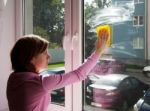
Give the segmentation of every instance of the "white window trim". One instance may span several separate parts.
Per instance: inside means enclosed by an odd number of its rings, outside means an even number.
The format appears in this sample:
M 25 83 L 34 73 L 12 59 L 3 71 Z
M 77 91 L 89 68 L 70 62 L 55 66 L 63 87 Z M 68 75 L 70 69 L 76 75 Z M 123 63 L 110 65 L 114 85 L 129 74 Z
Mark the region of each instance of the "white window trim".
M 24 26 L 24 32 L 25 30 L 24 34 L 32 34 L 33 32 L 33 0 L 24 0 L 24 9 L 27 9 L 23 11 L 25 12 L 24 15 L 24 23 L 25 21 Z
M 134 1 L 135 5 L 136 4 L 145 3 L 139 0 L 135 1 L 137 2 Z
M 133 26 L 135 27 L 139 27 L 144 26 L 144 21 L 143 21 L 143 24 L 140 24 L 140 17 L 143 17 L 143 20 L 144 20 L 144 17 L 142 15 L 135 15 L 133 18 Z M 137 24 L 134 24 L 134 17 L 137 16 Z
M 82 5 L 82 0 L 73 0 L 72 5 L 73 3 L 73 9 L 72 7 L 73 11 L 72 12 L 73 16 L 73 20 L 72 27 L 73 25 L 72 33 L 73 33 L 72 37 L 73 53 L 73 69 L 75 69 L 82 64 L 82 31 L 83 33 L 82 26 L 82 7 L 83 3 Z M 82 107 L 83 105 L 82 101 L 83 97 L 82 90 L 82 82 L 78 82 L 78 83 L 73 84 L 73 110 L 71 111 L 82 111 Z
M 142 37 L 136 37 L 134 38 L 133 39 L 133 49 L 137 49 L 136 50 L 140 49 L 144 49 L 144 38 Z
M 68 21 L 66 22 L 65 23 L 65 36 L 64 38 L 66 42 L 65 41 L 66 47 L 68 49 L 63 49 L 65 50 L 65 72 L 68 72 L 72 70 L 72 54 L 70 49 L 68 50 L 69 46 L 70 47 L 72 42 L 71 41 L 71 30 L 72 32 L 71 27 L 72 18 L 71 11 L 71 4 L 72 0 L 65 0 L 65 6 L 66 12 L 65 17 L 65 21 Z M 33 0 L 22 0 L 25 2 L 23 2 L 25 7 L 21 7 L 24 9 L 26 9 L 26 11 L 23 10 L 23 12 L 26 12 L 22 15 L 25 20 L 22 20 L 26 22 L 22 25 L 24 25 L 24 29 L 22 30 L 25 30 L 24 34 L 28 34 L 33 33 Z M 53 104 L 49 104 L 48 110 L 57 111 L 72 111 L 72 85 L 69 85 L 65 87 L 65 106 L 62 106 L 58 105 L 51 103 Z
M 15 33 L 16 39 L 17 39 L 23 35 L 24 34 L 24 30 L 23 32 L 24 29 L 23 26 L 24 28 L 23 20 L 23 16 L 24 18 L 23 13 L 24 15 L 23 10 L 23 0 L 15 0 L 15 18 L 16 16 L 15 21 L 15 27 L 16 25 L 15 29 Z

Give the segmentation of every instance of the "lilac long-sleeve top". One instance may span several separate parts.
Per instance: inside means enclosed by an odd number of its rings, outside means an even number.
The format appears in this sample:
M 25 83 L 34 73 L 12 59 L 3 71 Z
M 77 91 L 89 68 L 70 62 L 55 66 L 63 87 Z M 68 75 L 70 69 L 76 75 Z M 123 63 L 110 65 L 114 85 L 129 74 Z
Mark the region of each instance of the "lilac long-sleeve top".
M 85 79 L 91 70 L 96 64 L 97 61 L 99 57 L 96 53 L 93 53 L 87 60 L 86 62 L 75 70 L 67 73 L 63 74 L 56 75 L 54 74 L 47 76 L 38 75 L 37 73 L 29 72 L 24 72 L 12 73 L 9 78 L 8 80 L 7 87 L 7 95 L 8 103 L 10 111 L 47 111 L 47 108 L 51 98 L 50 95 L 51 91 L 56 89 L 61 88 L 65 86 Z

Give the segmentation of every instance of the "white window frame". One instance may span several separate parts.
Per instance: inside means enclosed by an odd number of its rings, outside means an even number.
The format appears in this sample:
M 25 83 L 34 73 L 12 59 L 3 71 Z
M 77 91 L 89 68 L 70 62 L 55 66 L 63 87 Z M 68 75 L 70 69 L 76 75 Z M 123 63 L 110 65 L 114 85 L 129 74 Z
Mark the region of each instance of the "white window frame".
M 144 38 L 142 37 L 134 37 L 133 40 L 133 49 L 144 49 Z
M 73 27 L 72 32 L 73 35 L 72 36 L 73 54 L 73 69 L 75 69 L 82 64 L 82 31 L 83 33 L 82 26 L 82 0 L 72 0 L 73 7 L 72 8 L 72 14 L 73 18 L 72 27 Z M 73 85 L 73 110 L 71 111 L 82 111 L 82 105 L 83 107 L 82 98 L 82 81 L 74 84 Z
M 16 25 L 15 29 L 16 28 L 15 30 L 17 31 L 15 33 L 16 39 L 23 35 L 24 34 L 24 30 L 23 32 L 24 28 L 23 19 L 24 21 L 23 17 L 24 13 L 23 12 L 23 0 L 16 0 L 15 3 L 16 7 L 15 8 L 15 12 L 16 16 L 15 14 L 16 18 L 16 21 L 15 19 L 16 24 L 14 25 Z
M 71 12 L 71 6 L 70 8 L 71 4 L 71 0 L 66 0 L 65 3 L 66 1 L 65 8 L 67 10 L 65 10 L 67 14 L 65 16 L 65 20 L 68 21 L 64 24 L 66 24 L 65 29 L 65 38 L 64 42 L 65 58 L 65 71 L 68 72 L 72 70 L 72 52 L 70 47 L 72 42 L 71 41 L 71 36 L 72 38 L 71 31 L 71 15 L 72 17 Z M 21 32 L 24 34 L 29 34 L 33 33 L 33 24 L 32 26 L 33 22 L 33 0 L 21 0 L 23 4 L 22 11 L 23 12 L 21 12 L 23 16 L 22 19 L 22 29 L 25 30 Z M 65 87 L 65 106 L 62 106 L 54 104 L 53 103 L 49 104 L 48 110 L 57 111 L 72 111 L 72 85 L 69 85 Z M 27 10 L 24 10 L 25 9 Z
M 136 4 L 143 3 L 141 0 L 134 0 L 135 5 Z
M 144 25 L 144 17 L 139 15 L 136 15 L 133 17 L 133 26 L 138 27 L 143 26 Z M 142 17 L 143 18 L 142 21 L 143 19 L 143 24 L 140 24 L 140 17 Z M 134 20 L 135 18 L 134 17 L 137 17 L 137 23 L 136 25 L 134 21 L 136 20 Z

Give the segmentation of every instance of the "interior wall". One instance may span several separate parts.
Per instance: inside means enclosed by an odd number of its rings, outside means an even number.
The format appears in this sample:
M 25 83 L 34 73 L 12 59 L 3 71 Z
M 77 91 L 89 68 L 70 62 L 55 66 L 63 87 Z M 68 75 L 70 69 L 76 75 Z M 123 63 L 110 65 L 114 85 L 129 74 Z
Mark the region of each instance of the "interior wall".
M 9 55 L 11 49 L 15 40 L 15 0 L 0 0 L 0 97 L 0 111 L 8 111 L 8 105 L 6 97 L 6 89 L 7 81 L 8 77 L 11 72 L 10 58 Z

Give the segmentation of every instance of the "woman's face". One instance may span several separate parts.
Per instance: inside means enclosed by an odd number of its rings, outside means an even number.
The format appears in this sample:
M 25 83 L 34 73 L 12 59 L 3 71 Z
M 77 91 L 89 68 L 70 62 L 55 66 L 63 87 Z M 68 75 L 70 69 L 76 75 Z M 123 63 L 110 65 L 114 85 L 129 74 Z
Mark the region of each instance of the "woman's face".
M 48 52 L 48 49 L 45 50 L 45 51 L 39 54 L 35 57 L 32 58 L 31 63 L 33 64 L 36 69 L 36 70 L 38 73 L 42 71 L 48 67 L 48 63 L 49 63 L 51 57 Z

